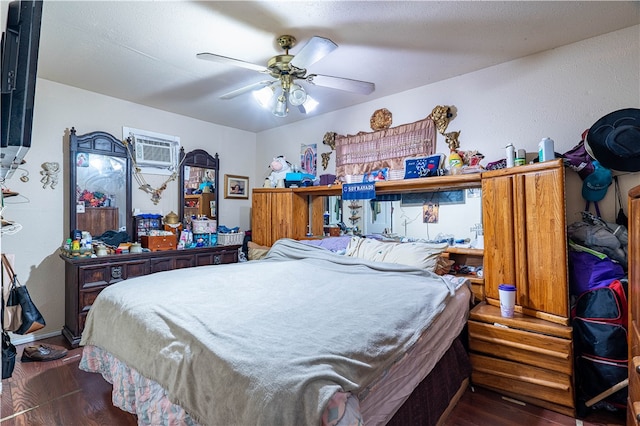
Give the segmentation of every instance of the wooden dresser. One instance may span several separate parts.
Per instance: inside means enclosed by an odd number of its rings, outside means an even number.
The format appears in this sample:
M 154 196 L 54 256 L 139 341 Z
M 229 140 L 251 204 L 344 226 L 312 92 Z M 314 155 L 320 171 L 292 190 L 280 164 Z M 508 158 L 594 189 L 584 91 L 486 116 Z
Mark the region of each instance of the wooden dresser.
M 638 264 L 640 255 L 640 186 L 637 186 L 629 191 L 628 204 L 629 230 L 628 249 L 628 264 L 629 284 L 628 288 L 629 314 L 629 381 L 627 411 L 627 425 L 640 425 L 640 308 L 640 265 Z
M 62 333 L 73 347 L 78 347 L 88 312 L 94 300 L 103 289 L 112 284 L 131 278 L 162 271 L 199 266 L 224 264 L 238 262 L 238 245 L 231 245 L 168 251 L 116 255 L 94 258 L 70 258 L 60 255 L 65 262 L 65 323 Z
M 468 324 L 470 356 L 472 364 L 472 382 L 476 385 L 482 386 L 523 401 L 574 417 L 575 411 L 573 372 L 572 328 L 516 312 L 513 318 L 502 318 L 499 307 L 482 303 L 471 310 Z
M 560 159 L 488 172 L 482 174 L 484 245 L 484 279 L 486 302 L 475 307 L 470 314 L 469 333 L 472 367 L 472 382 L 527 402 L 575 417 L 574 377 L 572 328 L 570 324 L 564 184 L 564 167 Z M 502 318 L 500 314 L 498 286 L 503 283 L 516 285 L 516 314 L 513 319 Z

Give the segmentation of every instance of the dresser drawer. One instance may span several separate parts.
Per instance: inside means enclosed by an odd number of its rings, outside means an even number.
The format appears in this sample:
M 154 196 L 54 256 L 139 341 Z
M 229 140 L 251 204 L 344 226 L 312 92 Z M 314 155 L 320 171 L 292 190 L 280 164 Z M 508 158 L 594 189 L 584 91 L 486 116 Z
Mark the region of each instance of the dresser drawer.
M 548 369 L 568 375 L 572 375 L 572 342 L 569 340 L 537 333 L 485 323 L 474 321 L 469 321 L 469 346 L 472 351 L 479 352 L 500 358 L 524 364 Z
M 571 377 L 565 374 L 541 368 L 510 361 L 485 356 L 477 354 L 469 354 L 472 366 L 472 383 L 497 390 L 522 395 L 568 407 L 574 407 L 574 395 Z
M 99 294 L 105 287 L 101 287 L 99 288 L 94 288 L 90 290 L 84 290 L 80 292 L 79 297 L 79 311 L 82 312 L 88 312 L 88 311 Z
M 103 287 L 108 285 L 114 281 L 114 279 L 110 273 L 111 269 L 109 265 L 101 264 L 103 265 L 87 266 L 78 268 L 78 282 L 80 286 L 80 289 L 96 287 Z M 117 280 L 121 280 L 121 278 L 118 274 Z
M 175 250 L 177 245 L 176 235 L 171 235 L 167 236 L 141 236 L 141 244 L 144 248 L 148 248 L 151 252 L 160 251 Z
M 135 261 L 117 262 L 78 267 L 78 281 L 81 289 L 97 287 L 103 287 L 123 280 L 129 278 L 146 275 L 149 273 L 149 261 L 145 259 Z
M 202 266 L 235 263 L 238 261 L 238 250 L 236 247 L 235 249 L 225 250 L 220 251 L 215 253 L 199 254 L 196 257 L 196 266 Z

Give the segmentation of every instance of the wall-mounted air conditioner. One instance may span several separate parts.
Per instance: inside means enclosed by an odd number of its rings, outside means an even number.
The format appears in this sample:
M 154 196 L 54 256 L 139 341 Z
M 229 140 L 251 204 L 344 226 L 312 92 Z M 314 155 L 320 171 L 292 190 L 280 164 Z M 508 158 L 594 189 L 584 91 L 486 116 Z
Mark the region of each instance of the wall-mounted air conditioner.
M 180 141 L 179 137 L 159 134 L 159 133 L 123 127 L 123 137 L 131 140 L 134 155 L 137 165 L 141 168 L 143 173 L 158 174 L 169 174 L 177 168 L 179 161 L 179 155 Z

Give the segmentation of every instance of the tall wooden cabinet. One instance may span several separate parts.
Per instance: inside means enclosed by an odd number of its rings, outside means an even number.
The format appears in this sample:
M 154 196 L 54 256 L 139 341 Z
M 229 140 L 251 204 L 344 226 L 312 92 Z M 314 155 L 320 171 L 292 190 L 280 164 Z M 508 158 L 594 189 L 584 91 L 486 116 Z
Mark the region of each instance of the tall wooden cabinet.
M 484 244 L 484 278 L 486 302 L 477 306 L 470 312 L 469 331 L 473 382 L 519 399 L 569 415 L 575 415 L 572 334 L 570 324 L 564 184 L 564 167 L 560 159 L 546 162 L 482 173 L 482 184 Z M 500 314 L 498 286 L 503 283 L 516 285 L 516 313 L 513 319 L 502 318 Z
M 483 173 L 482 184 L 483 227 L 485 235 L 485 289 L 488 303 L 499 307 L 498 285 L 503 283 L 514 284 L 517 288 L 517 304 L 522 313 L 568 325 L 569 309 L 566 226 L 564 188 L 564 167 L 560 159 L 546 162 Z
M 289 188 L 277 188 L 269 189 L 255 188 L 252 194 L 252 241 L 259 245 L 270 246 L 277 240 L 281 238 L 304 239 L 307 234 L 318 235 L 322 233 L 322 204 L 315 200 L 310 200 L 304 192 L 297 192 Z M 313 225 L 309 226 L 310 210 L 314 212 L 311 217 L 318 218 Z
M 628 263 L 629 285 L 628 289 L 629 313 L 629 381 L 627 408 L 627 425 L 640 425 L 640 300 L 640 267 L 638 263 L 640 258 L 640 185 L 629 191 L 628 204 L 628 215 L 629 219 L 628 236 Z

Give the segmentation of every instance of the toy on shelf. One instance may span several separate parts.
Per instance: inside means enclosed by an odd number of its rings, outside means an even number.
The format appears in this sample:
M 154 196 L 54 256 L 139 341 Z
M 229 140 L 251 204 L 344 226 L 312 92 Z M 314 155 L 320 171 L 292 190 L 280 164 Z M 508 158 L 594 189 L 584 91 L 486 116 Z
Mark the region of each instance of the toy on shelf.
M 279 182 L 282 181 L 283 186 L 287 173 L 292 172 L 291 164 L 287 161 L 285 156 L 277 156 L 279 157 L 274 157 L 272 162 L 270 163 L 271 173 L 268 177 L 272 187 L 277 187 Z

